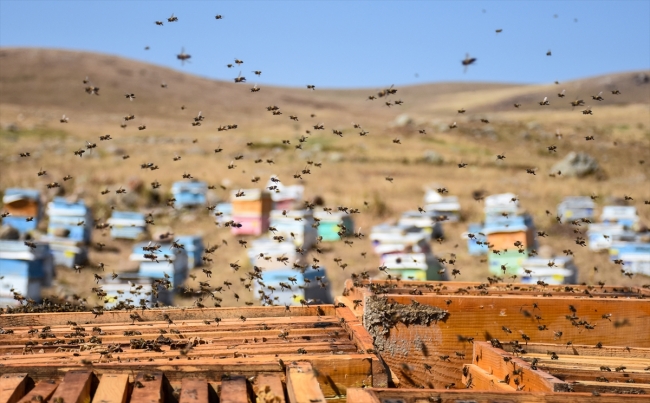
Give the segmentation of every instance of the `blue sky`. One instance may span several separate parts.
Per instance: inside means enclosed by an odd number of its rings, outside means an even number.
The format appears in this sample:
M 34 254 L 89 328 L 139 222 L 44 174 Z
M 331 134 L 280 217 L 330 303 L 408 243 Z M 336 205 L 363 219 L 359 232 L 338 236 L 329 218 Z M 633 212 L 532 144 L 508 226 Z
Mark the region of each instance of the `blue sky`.
M 532 83 L 545 83 L 623 71 L 650 69 L 650 1 L 363 1 L 103 1 L 99 0 L 67 1 L 0 0 L 0 47 L 43 47 L 91 51 L 112 54 L 165 66 L 205 77 L 232 80 L 239 72 L 252 78 L 251 70 L 261 70 L 260 84 L 299 86 L 314 84 L 318 87 L 374 87 L 444 81 L 482 81 Z M 479 60 L 464 73 L 460 62 L 467 52 Z M 192 56 L 191 63 L 182 66 L 175 56 L 183 48 Z M 241 69 L 225 67 L 236 58 L 244 60 Z M 168 23 L 167 19 L 174 12 L 179 22 Z M 155 26 L 155 20 L 164 20 L 164 26 Z M 222 20 L 215 20 L 216 13 L 224 16 Z

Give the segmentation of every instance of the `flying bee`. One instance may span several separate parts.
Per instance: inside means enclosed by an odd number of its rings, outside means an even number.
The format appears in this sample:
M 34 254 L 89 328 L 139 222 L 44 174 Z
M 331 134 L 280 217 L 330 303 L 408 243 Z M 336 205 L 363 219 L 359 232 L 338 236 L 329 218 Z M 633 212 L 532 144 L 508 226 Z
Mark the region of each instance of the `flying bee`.
M 452 129 L 457 128 L 457 124 L 458 123 L 454 122 L 448 126 L 450 127 L 448 128 Z
M 235 58 L 234 60 L 235 64 L 237 64 L 239 66 L 244 63 L 243 60 L 242 60 Z
M 61 123 L 68 123 L 69 119 L 65 114 L 64 114 L 60 120 Z
M 582 111 L 582 114 L 585 115 L 593 115 L 591 108 L 592 107 L 587 107 L 586 109 Z
M 468 66 L 476 62 L 477 59 L 469 56 L 469 53 L 467 53 L 465 59 L 461 61 L 461 62 L 464 67 L 464 73 L 466 73 Z
M 99 135 L 100 141 L 107 141 L 112 139 L 112 138 L 110 134 L 105 135 L 100 136 Z
M 167 84 L 164 82 L 161 83 L 161 88 L 167 88 Z
M 241 76 L 241 70 L 238 76 L 239 77 L 234 78 L 234 82 L 237 83 L 241 83 L 246 81 L 246 78 L 243 76 Z
M 168 22 L 174 22 L 178 21 L 178 18 L 172 13 L 171 17 L 167 18 Z
M 31 155 L 31 153 L 30 152 L 26 152 L 24 153 L 19 153 L 20 157 L 30 157 Z
M 137 97 L 132 93 L 127 93 L 126 95 L 125 93 L 125 98 L 129 99 L 131 101 Z
M 315 85 L 309 85 L 309 84 L 305 87 L 307 87 L 307 89 L 315 90 Z
M 182 61 L 182 65 L 191 58 L 191 55 L 187 54 L 184 52 L 184 48 L 182 48 L 181 53 L 177 55 L 177 59 Z
M 551 56 L 552 54 L 551 50 L 548 50 L 546 54 L 546 56 Z
M 256 83 L 253 88 L 250 89 L 251 92 L 259 92 L 261 88 L 258 87 Z
M 621 94 L 619 90 L 612 90 L 611 93 L 615 95 L 619 95 Z
M 560 93 L 557 94 L 558 97 L 563 98 L 565 95 L 565 91 L 567 90 L 563 89 Z
M 546 106 L 550 105 L 549 100 L 548 102 L 548 97 L 544 97 L 543 101 L 540 101 L 539 104 L 541 106 Z
M 456 111 L 460 114 L 462 114 L 466 112 L 467 111 L 463 108 L 459 109 Z
M 602 91 L 600 92 L 595 96 L 591 96 L 593 100 L 602 101 L 605 99 L 600 95 L 602 95 Z
M 63 180 L 66 181 L 72 179 L 72 176 L 71 175 L 67 175 L 63 177 Z
M 42 176 L 47 175 L 47 171 L 42 169 L 42 167 L 37 174 L 39 177 Z
M 139 127 L 138 125 L 138 130 L 144 130 L 146 129 L 146 125 L 140 125 Z
M 519 103 L 515 103 L 512 105 L 516 108 L 518 108 L 522 105 Z
M 489 120 L 485 118 L 482 118 L 480 119 L 482 123 L 489 123 Z
M 162 26 L 163 24 L 163 22 L 161 21 L 155 21 L 155 24 L 159 26 Z
M 215 19 L 219 20 L 223 18 L 222 15 L 217 14 L 215 17 Z

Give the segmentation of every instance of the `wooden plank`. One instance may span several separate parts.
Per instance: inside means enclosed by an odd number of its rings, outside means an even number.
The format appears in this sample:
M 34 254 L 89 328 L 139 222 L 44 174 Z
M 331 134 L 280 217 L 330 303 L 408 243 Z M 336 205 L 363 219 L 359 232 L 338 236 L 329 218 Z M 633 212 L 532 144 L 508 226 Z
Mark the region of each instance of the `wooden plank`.
M 151 403 L 162 403 L 164 399 L 162 387 L 163 387 L 163 373 L 158 371 L 151 372 L 140 372 L 136 375 L 130 401 L 132 402 Z
M 0 403 L 15 403 L 21 399 L 25 394 L 27 373 L 13 373 L 11 374 L 7 374 L 0 376 Z
M 91 383 L 94 375 L 92 371 L 70 371 L 65 374 L 61 383 L 52 396 L 52 400 L 56 402 L 57 398 L 66 403 L 90 403 Z
M 311 355 L 295 354 L 282 355 L 278 357 L 270 356 L 263 356 L 244 358 L 203 358 L 199 360 L 191 359 L 168 360 L 117 362 L 117 361 L 97 363 L 93 365 L 93 371 L 99 376 L 108 373 L 128 373 L 142 371 L 163 371 L 170 383 L 180 383 L 182 378 L 190 376 L 200 376 L 211 382 L 220 382 L 223 375 L 232 374 L 238 374 L 250 377 L 263 372 L 272 373 L 284 372 L 287 364 L 296 361 L 309 361 L 320 377 L 323 393 L 328 397 L 344 396 L 347 388 L 352 387 L 364 387 L 372 384 L 372 374 L 371 359 L 376 356 L 365 354 L 354 354 L 340 355 L 328 353 Z M 9 367 L 0 367 L 0 373 L 9 372 L 27 372 L 35 381 L 60 377 L 60 371 L 66 371 L 83 368 L 81 364 L 75 366 L 63 367 L 58 363 L 49 361 L 38 365 L 13 365 Z
M 129 390 L 129 374 L 106 374 L 101 377 L 99 385 L 93 397 L 92 403 L 126 403 Z
M 607 371 L 603 371 L 598 367 L 587 368 L 577 365 L 571 367 L 563 366 L 557 366 L 549 363 L 545 363 L 537 367 L 544 371 L 565 382 L 569 383 L 577 381 L 596 381 L 600 378 L 604 377 L 611 382 L 627 382 L 632 380 L 636 383 L 641 383 L 650 384 L 650 372 L 641 370 L 636 371 L 627 369 L 624 371 L 616 371 L 615 368 L 611 368 L 611 372 Z
M 463 385 L 468 389 L 472 389 L 484 391 L 506 391 L 515 392 L 515 388 L 507 384 L 497 377 L 491 374 L 484 369 L 472 364 L 466 364 L 463 368 L 463 376 L 461 380 Z
M 445 319 L 428 325 L 410 321 L 408 326 L 398 320 L 392 320 L 390 329 L 383 329 L 382 322 L 385 316 L 368 314 L 370 296 L 364 302 L 364 325 L 374 339 L 374 344 L 382 358 L 397 375 L 403 387 L 437 387 L 451 383 L 460 383 L 462 365 L 471 362 L 472 351 L 470 338 L 475 341 L 498 339 L 504 344 L 514 339 L 525 345 L 524 334 L 534 343 L 557 343 L 555 332 L 563 332 L 560 342 L 571 341 L 575 344 L 594 345 L 599 342 L 605 345 L 617 345 L 646 348 L 650 347 L 650 339 L 646 335 L 650 333 L 650 305 L 647 301 L 635 299 L 569 298 L 502 296 L 469 296 L 459 295 L 441 296 L 427 295 L 399 296 L 387 295 L 387 302 L 400 304 L 412 313 L 419 309 L 409 308 L 415 300 L 419 307 L 435 307 L 449 312 Z M 573 316 L 569 304 L 576 311 L 574 315 L 592 327 L 574 326 L 568 318 Z M 403 364 L 412 366 L 413 370 L 406 376 L 399 372 Z M 373 309 L 378 312 L 385 310 L 385 305 Z M 602 316 L 612 313 L 611 317 L 605 320 Z M 425 365 L 435 367 L 430 373 Z M 396 316 L 403 313 L 395 309 Z M 626 323 L 617 327 L 615 323 Z M 503 331 L 504 326 L 511 332 Z M 445 360 L 438 357 L 450 357 Z
M 325 398 L 321 390 L 314 370 L 309 362 L 298 362 L 287 365 L 287 370 L 286 381 L 288 398 L 290 403 L 325 403 Z
M 493 375 L 498 379 L 508 379 L 508 384 L 514 388 L 516 388 L 515 380 L 519 380 L 521 388 L 526 391 L 537 392 L 569 392 L 569 387 L 566 383 L 544 371 L 532 369 L 529 363 L 501 349 L 493 347 L 490 343 L 484 342 L 474 342 L 473 363 Z
M 448 390 L 440 389 L 364 389 L 350 388 L 348 395 L 348 401 L 356 403 L 459 403 L 463 402 L 480 403 L 565 403 L 569 402 L 574 403 L 625 403 L 629 399 L 633 402 L 647 402 L 647 395 L 623 395 L 604 394 L 596 398 L 590 393 L 553 393 L 549 394 L 540 392 L 519 392 L 489 391 L 465 389 Z
M 221 385 L 221 390 L 219 396 L 220 403 L 249 403 L 248 387 L 246 378 L 242 376 L 236 376 L 223 379 Z
M 260 374 L 255 378 L 254 390 L 256 397 L 256 403 L 286 403 L 284 388 L 280 374 Z
M 183 378 L 181 384 L 181 392 L 179 400 L 179 403 L 208 403 L 208 385 L 207 380 L 203 379 L 195 378 Z
M 529 343 L 524 346 L 527 354 L 545 354 L 549 351 L 553 351 L 559 354 L 582 356 L 617 357 L 643 358 L 650 359 L 650 348 L 625 347 L 620 345 L 612 346 L 607 346 L 597 347 L 593 345 L 589 345 L 574 344 L 568 345 L 560 343 Z M 512 351 L 512 346 L 508 345 L 504 345 L 505 351 Z
M 580 381 L 570 384 L 575 392 L 590 393 L 594 391 L 601 393 L 610 393 L 630 395 L 631 394 L 641 394 L 646 396 L 646 399 L 650 400 L 647 395 L 650 395 L 650 384 L 621 383 L 619 382 L 613 383 L 590 381 Z
M 172 321 L 195 320 L 212 320 L 217 316 L 223 319 L 238 319 L 243 313 L 248 318 L 261 318 L 303 316 L 334 316 L 334 305 L 311 305 L 309 306 L 292 306 L 288 309 L 283 306 L 246 307 L 212 308 L 178 308 L 141 310 L 133 312 L 119 311 L 106 311 L 100 315 L 96 315 L 91 312 L 68 312 L 41 314 L 9 314 L 0 316 L 0 327 L 6 328 L 16 326 L 29 326 L 40 327 L 50 325 L 66 325 L 70 320 L 79 324 L 124 323 L 132 322 L 131 314 L 137 313 L 143 322 L 156 321 L 164 321 L 164 315 L 168 315 Z
M 59 384 L 52 380 L 44 380 L 37 383 L 34 388 L 17 403 L 31 403 L 39 401 L 47 401 L 53 395 Z

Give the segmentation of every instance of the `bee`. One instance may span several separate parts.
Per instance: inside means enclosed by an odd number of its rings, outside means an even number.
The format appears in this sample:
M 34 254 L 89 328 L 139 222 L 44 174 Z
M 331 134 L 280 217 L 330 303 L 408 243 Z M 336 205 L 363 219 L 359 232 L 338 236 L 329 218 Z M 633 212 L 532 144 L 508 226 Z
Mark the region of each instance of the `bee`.
M 217 14 L 215 17 L 215 19 L 219 20 L 223 18 L 222 15 Z
M 307 87 L 307 89 L 315 90 L 315 85 L 309 85 L 309 84 L 305 87 Z
M 31 155 L 31 153 L 30 152 L 26 152 L 24 153 L 19 153 L 20 157 L 30 157 Z
M 108 135 L 99 136 L 101 142 L 102 141 L 107 141 L 112 139 L 111 135 L 110 134 L 106 134 Z
M 182 61 L 183 66 L 185 62 L 191 58 L 191 55 L 184 52 L 184 48 L 182 48 L 181 53 L 177 55 L 177 59 Z
M 161 21 L 155 21 L 155 24 L 159 26 L 162 26 L 163 24 L 163 22 Z
M 619 95 L 621 94 L 619 90 L 612 90 L 611 93 L 615 95 Z
M 125 98 L 129 99 L 131 101 L 137 97 L 132 93 L 127 93 L 126 95 L 125 93 Z
M 497 34 L 502 32 L 504 30 L 502 29 L 496 29 L 495 31 Z
M 172 13 L 171 17 L 167 18 L 168 22 L 174 22 L 178 21 L 178 18 Z
M 593 100 L 602 101 L 605 99 L 600 95 L 602 95 L 602 91 L 597 94 L 598 95 L 593 96 L 593 95 L 591 96 Z
M 449 129 L 453 129 L 457 127 L 457 123 L 455 122 L 453 122 L 453 123 L 449 125 Z
M 465 112 L 467 111 L 463 108 L 460 109 L 456 111 L 460 114 L 466 113 Z
M 65 114 L 64 114 L 60 120 L 60 123 L 68 123 L 69 119 Z
M 497 160 L 504 160 L 506 158 L 505 155 L 497 155 Z
M 481 118 L 480 121 L 484 123 L 489 123 L 489 120 L 485 118 Z
M 250 89 L 251 92 L 258 92 L 262 89 L 258 87 L 256 83 L 253 88 Z
M 519 103 L 515 103 L 512 105 L 516 108 L 518 108 L 522 105 Z
M 546 54 L 546 56 L 551 56 L 552 55 L 551 50 L 548 50 Z
M 557 94 L 558 97 L 563 98 L 565 95 L 565 91 L 567 90 L 563 89 L 560 93 Z
M 238 77 L 234 78 L 234 82 L 237 83 L 241 83 L 246 81 L 246 78 L 243 76 L 241 76 L 241 72 L 240 70 Z
M 546 106 L 550 105 L 549 100 L 548 102 L 548 97 L 544 97 L 543 101 L 540 101 L 539 104 L 541 106 Z
M 462 163 L 462 162 L 458 164 L 458 168 L 465 168 L 468 164 L 466 163 Z
M 582 111 L 582 114 L 585 115 L 593 115 L 591 108 L 592 107 L 587 107 L 586 109 Z
M 140 125 L 139 127 L 138 125 L 138 130 L 144 130 L 146 129 L 146 125 Z
M 467 52 L 465 59 L 461 61 L 461 62 L 464 67 L 464 74 L 467 70 L 468 66 L 469 66 L 477 61 L 477 58 L 471 58 Z

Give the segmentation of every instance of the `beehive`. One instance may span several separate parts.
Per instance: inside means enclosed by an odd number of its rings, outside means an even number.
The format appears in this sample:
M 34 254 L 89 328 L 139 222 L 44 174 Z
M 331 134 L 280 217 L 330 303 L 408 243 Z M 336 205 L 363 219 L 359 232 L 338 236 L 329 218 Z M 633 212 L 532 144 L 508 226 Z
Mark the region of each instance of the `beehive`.
M 118 211 L 113 211 L 111 217 L 108 221 L 111 227 L 110 233 L 112 238 L 119 239 L 130 239 L 134 240 L 139 238 L 146 230 L 146 223 L 144 214 L 136 212 Z
M 124 401 L 128 399 L 132 402 L 164 401 L 177 399 L 181 402 L 201 402 L 216 401 L 217 394 L 221 401 L 245 402 L 250 400 L 305 402 L 344 401 L 347 389 L 354 387 L 388 387 L 388 374 L 385 367 L 372 352 L 370 336 L 348 308 L 329 305 L 301 307 L 270 307 L 112 311 L 97 315 L 90 313 L 13 314 L 0 316 L 0 353 L 2 360 L 0 367 L 0 390 L 17 400 L 26 395 L 27 401 L 37 393 L 52 398 L 63 397 L 65 402 L 88 401 Z M 65 344 L 54 344 L 59 339 Z
M 462 388 L 463 366 L 472 362 L 474 342 L 498 339 L 502 345 L 515 341 L 523 345 L 527 343 L 571 343 L 575 345 L 593 345 L 650 348 L 650 314 L 650 289 L 630 287 L 548 286 L 521 284 L 488 284 L 452 282 L 367 281 L 354 283 L 348 279 L 345 294 L 336 301 L 352 307 L 356 315 L 363 318 L 364 325 L 372 336 L 377 352 L 390 368 L 402 387 L 422 387 L 431 389 L 449 387 Z

